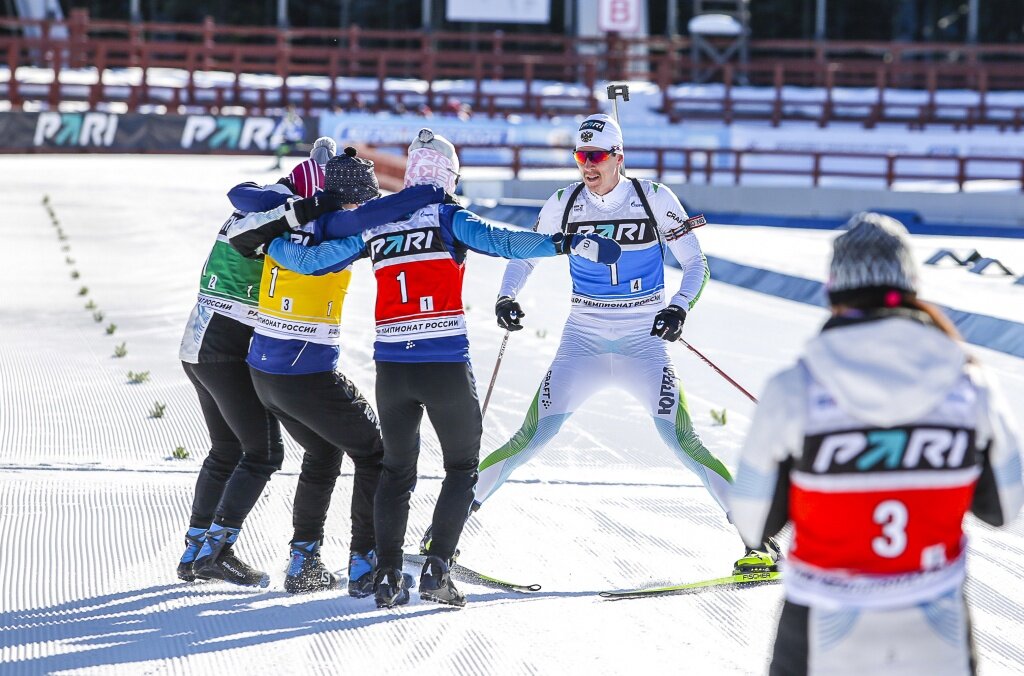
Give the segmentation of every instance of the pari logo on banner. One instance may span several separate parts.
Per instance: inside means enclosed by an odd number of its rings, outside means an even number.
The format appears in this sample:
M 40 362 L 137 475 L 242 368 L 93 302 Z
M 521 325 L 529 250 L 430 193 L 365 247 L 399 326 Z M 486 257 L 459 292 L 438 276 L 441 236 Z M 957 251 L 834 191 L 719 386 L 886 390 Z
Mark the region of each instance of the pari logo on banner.
M 218 117 L 206 115 L 190 115 L 186 120 L 181 139 L 181 147 L 186 149 L 196 146 L 205 146 L 211 149 L 222 148 L 233 150 L 247 150 L 251 149 L 268 150 L 274 148 L 271 139 L 277 124 L 273 118 L 265 117 Z
M 39 114 L 33 141 L 34 146 L 50 145 L 68 147 L 85 147 L 89 146 L 108 147 L 113 144 L 118 124 L 118 115 L 103 113 L 68 113 L 44 112 Z
M 641 15 L 641 0 L 598 0 L 598 30 L 605 32 L 613 32 L 629 34 L 638 33 L 642 28 Z

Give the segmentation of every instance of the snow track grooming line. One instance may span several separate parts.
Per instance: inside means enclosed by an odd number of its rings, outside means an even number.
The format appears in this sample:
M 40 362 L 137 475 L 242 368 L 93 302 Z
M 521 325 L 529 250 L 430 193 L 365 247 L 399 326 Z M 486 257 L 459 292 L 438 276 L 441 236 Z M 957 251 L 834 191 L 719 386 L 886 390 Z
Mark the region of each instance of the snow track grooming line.
M 781 573 L 777 571 L 764 571 L 732 575 L 724 577 L 688 583 L 657 587 L 619 590 L 601 592 L 600 596 L 605 599 L 616 600 L 672 595 L 690 594 L 710 590 L 716 590 L 746 588 L 777 583 L 781 582 Z
M 455 562 L 451 568 L 451 575 L 457 580 L 493 588 L 513 591 L 524 594 L 541 590 L 541 584 L 520 584 L 499 579 L 481 573 Z M 422 566 L 425 562 L 427 557 L 423 555 L 404 553 L 404 563 Z

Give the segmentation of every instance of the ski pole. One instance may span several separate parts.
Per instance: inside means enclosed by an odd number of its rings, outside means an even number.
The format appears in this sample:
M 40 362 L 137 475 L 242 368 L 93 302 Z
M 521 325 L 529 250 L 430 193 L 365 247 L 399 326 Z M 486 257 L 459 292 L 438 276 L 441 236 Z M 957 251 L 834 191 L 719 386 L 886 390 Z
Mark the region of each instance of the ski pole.
M 504 355 L 509 337 L 510 331 L 506 329 L 499 351 L 497 359 L 485 397 L 481 412 L 482 419 L 486 412 L 496 380 L 497 375 Z
M 704 355 L 685 340 L 679 339 L 683 344 L 716 372 L 745 395 L 753 402 L 757 404 L 758 400 L 751 394 Z
M 615 122 L 620 125 L 617 103 L 618 97 L 621 96 L 624 101 L 629 101 L 629 89 L 628 84 L 609 84 L 606 90 L 608 99 L 612 101 L 612 112 Z M 625 168 L 623 163 L 620 168 L 620 173 L 625 177 Z
M 608 99 L 612 101 L 612 113 L 615 120 L 620 126 L 617 103 L 618 97 L 621 96 L 624 101 L 629 101 L 629 91 L 628 84 L 609 84 L 606 90 Z M 680 339 L 683 344 L 720 375 L 738 389 L 752 401 L 758 403 L 756 398 L 718 367 L 710 360 L 685 340 Z M 693 217 L 695 224 L 690 226 L 690 230 L 706 224 L 703 216 Z M 621 172 L 625 175 L 624 163 Z

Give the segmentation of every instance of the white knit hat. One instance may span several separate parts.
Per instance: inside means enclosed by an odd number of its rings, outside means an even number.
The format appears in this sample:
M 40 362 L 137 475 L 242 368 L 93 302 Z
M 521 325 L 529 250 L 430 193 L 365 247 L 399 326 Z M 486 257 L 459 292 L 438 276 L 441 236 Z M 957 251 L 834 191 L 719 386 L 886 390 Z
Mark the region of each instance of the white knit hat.
M 830 300 L 834 304 L 840 304 L 853 298 L 867 294 L 892 291 L 916 294 L 918 287 L 918 270 L 910 250 L 907 230 L 900 222 L 888 216 L 871 212 L 863 212 L 854 216 L 846 225 L 846 231 L 834 240 L 829 282 L 827 288 Z
M 591 147 L 620 153 L 623 147 L 623 138 L 620 126 L 613 118 L 606 114 L 594 114 L 584 120 L 577 131 L 575 149 L 578 150 L 583 147 Z
M 453 144 L 448 139 L 436 134 L 429 128 L 422 128 L 409 146 L 405 177 L 405 186 L 429 184 L 439 187 L 450 193 L 454 193 L 459 179 L 460 163 Z

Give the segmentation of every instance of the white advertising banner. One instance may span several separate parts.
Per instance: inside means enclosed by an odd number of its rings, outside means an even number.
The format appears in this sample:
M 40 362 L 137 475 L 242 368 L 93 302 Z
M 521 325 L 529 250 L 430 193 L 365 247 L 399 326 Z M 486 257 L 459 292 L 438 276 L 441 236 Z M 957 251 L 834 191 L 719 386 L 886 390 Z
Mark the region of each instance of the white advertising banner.
M 641 0 L 598 0 L 598 27 L 601 32 L 614 32 L 628 34 L 637 33 L 641 28 Z
M 548 23 L 550 19 L 550 0 L 446 0 L 446 20 L 452 22 L 520 23 Z

